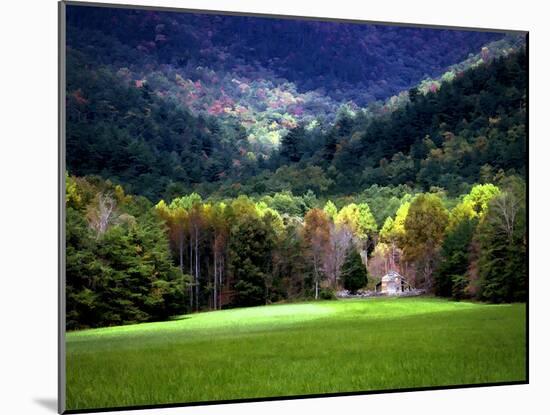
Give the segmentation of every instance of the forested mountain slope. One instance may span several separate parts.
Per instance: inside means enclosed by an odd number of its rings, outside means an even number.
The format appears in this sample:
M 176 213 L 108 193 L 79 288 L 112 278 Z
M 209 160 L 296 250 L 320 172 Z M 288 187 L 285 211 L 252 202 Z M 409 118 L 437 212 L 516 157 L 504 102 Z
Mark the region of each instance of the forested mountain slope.
M 341 128 L 342 122 L 325 137 L 324 148 L 314 153 L 310 160 L 316 164 L 330 161 L 326 170 L 339 189 L 349 189 L 359 186 L 415 183 L 427 190 L 431 186 L 438 186 L 456 193 L 465 192 L 463 184 L 492 179 L 499 171 L 525 175 L 526 134 L 526 95 L 527 79 L 525 50 L 521 49 L 516 53 L 468 70 L 449 82 L 443 82 L 439 90 L 423 95 L 415 88 L 409 92 L 410 102 L 389 115 L 366 122 L 346 121 L 347 127 Z M 342 129 L 347 129 L 351 134 L 342 134 Z
M 387 28 L 382 26 L 348 24 L 340 31 L 313 21 L 301 26 L 291 20 L 250 19 L 95 8 L 69 9 L 68 46 L 68 125 L 67 146 L 69 171 L 80 176 L 94 174 L 125 184 L 128 190 L 153 198 L 169 198 L 188 191 L 231 196 L 238 192 L 253 193 L 288 190 L 301 194 L 309 189 L 319 193 L 344 193 L 374 184 L 441 186 L 456 194 L 467 191 L 467 185 L 511 168 L 521 174 L 523 160 L 522 125 L 525 79 L 521 57 L 490 64 L 495 57 L 513 54 L 522 45 L 523 37 L 486 33 Z M 295 62 L 311 48 L 327 66 L 360 68 L 364 77 L 374 77 L 379 66 L 384 68 L 384 77 L 377 82 L 388 86 L 394 73 L 402 76 L 381 97 L 422 80 L 409 94 L 406 90 L 384 102 L 373 101 L 372 82 L 331 69 L 321 78 L 326 88 L 302 92 L 303 81 L 318 79 Z M 348 54 L 333 56 L 339 42 L 363 42 L 355 54 L 371 56 L 347 66 Z M 443 69 L 450 59 L 479 49 L 480 42 L 494 39 L 477 54 Z M 267 58 L 264 39 L 276 39 L 271 60 Z M 394 59 L 382 55 L 389 50 L 404 66 L 384 67 Z M 313 32 L 324 46 L 307 42 Z M 398 48 L 390 45 L 406 40 L 411 48 Z M 330 96 L 326 91 L 345 91 L 341 97 Z M 345 90 L 362 97 L 354 102 Z M 432 44 L 423 34 L 437 35 Z M 369 101 L 369 107 L 362 109 L 356 104 Z M 249 47 L 254 37 L 258 39 L 257 48 Z M 276 57 L 286 49 L 285 62 Z M 508 73 L 500 79 L 498 71 Z
M 473 32 L 435 29 L 431 30 L 372 25 L 342 24 L 320 22 L 196 14 L 184 14 L 89 7 L 68 8 L 68 51 L 77 51 L 87 68 L 92 72 L 109 71 L 123 82 L 140 86 L 147 84 L 158 97 L 175 102 L 195 115 L 211 115 L 225 122 L 237 124 L 243 128 L 249 150 L 257 156 L 268 156 L 290 129 L 302 123 L 310 128 L 323 128 L 333 123 L 342 105 L 355 110 L 362 108 L 368 118 L 393 110 L 407 100 L 406 90 L 418 84 L 423 92 L 437 88 L 442 75 L 447 80 L 471 66 L 504 54 L 521 44 L 523 37 L 503 33 Z
M 301 92 L 321 88 L 339 101 L 356 98 L 361 106 L 375 99 L 383 99 L 409 88 L 427 76 L 436 76 L 449 66 L 463 60 L 471 53 L 476 53 L 485 44 L 503 37 L 502 33 L 394 27 L 381 25 L 232 16 L 82 7 L 68 9 L 68 25 L 72 30 L 71 45 L 76 48 L 89 48 L 92 39 L 101 37 L 104 43 L 96 42 L 95 59 L 98 63 L 127 66 L 126 56 L 133 54 L 131 62 L 137 65 L 153 62 L 184 68 L 189 65 L 207 67 L 216 70 L 236 70 L 246 75 L 246 66 L 261 67 L 272 71 L 280 77 L 296 83 Z M 112 50 L 111 46 L 118 43 L 120 50 Z

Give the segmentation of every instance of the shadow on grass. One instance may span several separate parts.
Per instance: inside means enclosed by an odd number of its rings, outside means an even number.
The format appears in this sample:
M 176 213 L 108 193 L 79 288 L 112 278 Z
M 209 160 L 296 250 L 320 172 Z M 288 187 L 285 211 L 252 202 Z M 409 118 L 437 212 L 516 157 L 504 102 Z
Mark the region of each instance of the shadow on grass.
M 169 321 L 180 321 L 188 319 L 191 319 L 191 316 L 189 315 L 184 315 L 182 316 L 178 316 L 170 318 Z
M 36 403 L 52 412 L 57 413 L 57 399 L 53 398 L 35 398 L 34 401 Z

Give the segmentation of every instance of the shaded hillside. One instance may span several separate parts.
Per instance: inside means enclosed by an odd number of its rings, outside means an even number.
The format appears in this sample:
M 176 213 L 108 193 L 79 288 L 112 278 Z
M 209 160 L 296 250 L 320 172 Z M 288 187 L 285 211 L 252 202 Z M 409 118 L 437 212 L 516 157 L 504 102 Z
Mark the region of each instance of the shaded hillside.
M 181 66 L 189 64 L 227 70 L 240 66 L 261 66 L 298 85 L 301 92 L 321 88 L 338 101 L 353 99 L 362 106 L 374 99 L 384 99 L 416 84 L 426 76 L 436 76 L 448 66 L 467 58 L 469 53 L 475 53 L 485 44 L 503 37 L 501 33 L 399 27 L 378 25 L 265 18 L 99 8 L 68 7 L 68 23 L 80 31 L 97 30 L 107 37 L 112 37 L 125 46 L 148 55 L 160 63 Z M 121 55 L 100 53 L 96 56 L 101 63 L 120 64 Z M 89 38 L 73 39 L 73 45 L 78 48 L 87 46 Z M 362 90 L 355 95 L 352 88 Z

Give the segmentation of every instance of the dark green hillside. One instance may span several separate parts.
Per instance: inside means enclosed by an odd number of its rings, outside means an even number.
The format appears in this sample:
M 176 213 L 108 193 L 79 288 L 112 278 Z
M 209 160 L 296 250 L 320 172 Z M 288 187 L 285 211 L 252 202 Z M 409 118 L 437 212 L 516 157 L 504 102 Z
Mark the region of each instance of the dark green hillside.
M 376 119 L 367 125 L 365 132 L 356 138 L 344 137 L 339 151 L 334 152 L 332 165 L 336 170 L 335 181 L 338 188 L 350 189 L 357 186 L 415 183 L 426 189 L 436 185 L 456 193 L 464 191 L 463 185 L 485 180 L 490 181 L 500 171 L 525 175 L 526 133 L 526 92 L 527 78 L 525 49 L 511 55 L 468 70 L 451 82 L 443 82 L 439 90 L 424 95 L 413 89 L 409 92 L 411 103 L 385 117 Z
M 365 105 L 370 101 L 387 98 L 418 83 L 426 76 L 436 77 L 449 66 L 467 58 L 470 53 L 477 53 L 483 45 L 505 37 L 502 33 L 433 29 L 408 28 L 367 24 L 358 24 L 202 14 L 160 12 L 90 7 L 69 7 L 68 12 L 68 28 L 79 28 L 72 32 L 71 45 L 82 50 L 91 44 L 90 34 L 98 41 L 94 42 L 96 61 L 106 64 L 128 66 L 124 62 L 124 54 L 132 54 L 131 63 L 138 64 L 151 59 L 160 63 L 182 67 L 189 64 L 227 71 L 239 66 L 246 72 L 248 66 L 260 66 L 273 71 L 278 76 L 297 83 L 301 92 L 321 88 L 338 101 L 354 100 L 358 105 Z M 118 46 L 114 54 L 111 48 L 113 44 Z
M 280 155 L 275 153 L 268 159 L 255 155 L 242 127 L 218 119 L 214 116 L 194 116 L 176 101 L 164 99 L 144 84 L 130 82 L 104 66 L 92 71 L 84 56 L 75 51 L 68 54 L 68 170 L 78 175 L 98 174 L 126 185 L 129 191 L 143 194 L 151 198 L 169 197 L 194 189 L 204 194 L 215 192 L 230 196 L 236 191 L 249 194 L 289 190 L 299 194 L 311 189 L 319 194 L 345 194 L 375 184 L 383 186 L 405 184 L 427 190 L 434 186 L 446 189 L 455 195 L 466 192 L 473 183 L 493 180 L 507 174 L 525 174 L 525 136 L 526 92 L 525 50 L 521 50 L 511 55 L 468 70 L 449 82 L 443 82 L 439 90 L 425 94 L 411 90 L 411 102 L 388 115 L 373 119 L 342 112 L 330 130 L 296 128 L 288 133 L 281 144 Z
M 123 184 L 130 191 L 154 199 L 189 191 L 195 183 L 215 182 L 227 176 L 238 178 L 248 162 L 241 152 L 247 144 L 241 127 L 220 122 L 213 117 L 193 115 L 178 103 L 158 96 L 146 83 L 137 85 L 112 72 L 108 66 L 92 67 L 82 54 L 76 51 L 69 51 L 67 62 L 67 167 L 70 172 L 79 176 L 96 174 Z

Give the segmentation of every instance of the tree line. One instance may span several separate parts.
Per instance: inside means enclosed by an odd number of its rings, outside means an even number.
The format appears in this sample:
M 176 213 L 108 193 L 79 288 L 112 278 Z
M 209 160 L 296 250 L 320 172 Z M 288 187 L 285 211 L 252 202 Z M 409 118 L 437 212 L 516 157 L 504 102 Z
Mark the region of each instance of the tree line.
M 416 286 L 440 296 L 498 302 L 525 301 L 526 292 L 525 185 L 520 177 L 507 177 L 499 185 L 485 184 L 473 186 L 470 192 L 446 207 L 451 201 L 442 192 L 405 194 L 394 214 L 379 224 L 368 203 L 351 201 L 314 200 L 311 205 L 293 212 L 281 207 L 276 197 L 256 199 L 245 196 L 225 200 L 205 199 L 194 193 L 153 204 L 143 196 L 128 195 L 121 186 L 93 176 L 82 178 L 67 175 L 67 328 L 72 329 L 158 320 L 186 312 L 255 305 L 303 299 L 331 299 L 339 289 L 355 290 L 372 287 L 384 273 L 394 269 L 400 272 Z

